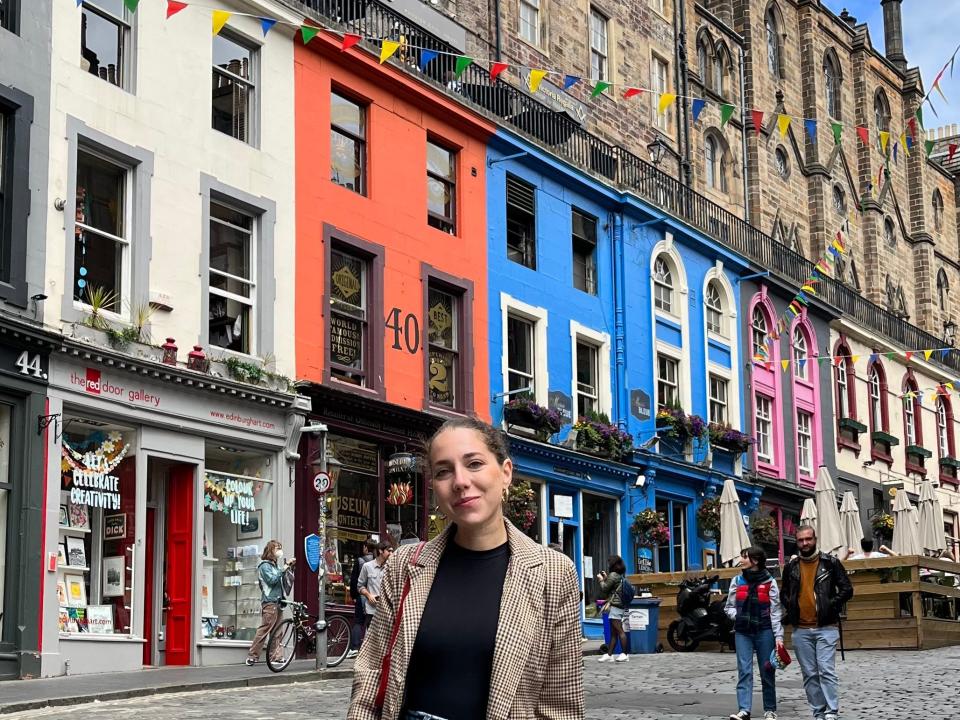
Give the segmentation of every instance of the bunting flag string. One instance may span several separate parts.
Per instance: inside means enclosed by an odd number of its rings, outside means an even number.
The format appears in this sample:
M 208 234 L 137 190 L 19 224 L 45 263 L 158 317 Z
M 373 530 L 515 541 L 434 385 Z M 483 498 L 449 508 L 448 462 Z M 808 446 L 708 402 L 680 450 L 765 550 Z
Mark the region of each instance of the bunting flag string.
M 213 32 L 216 36 L 232 17 L 248 17 L 260 20 L 264 36 L 278 23 L 299 29 L 304 44 L 308 43 L 322 30 L 342 38 L 341 49 L 348 50 L 362 40 L 380 45 L 380 62 L 385 63 L 401 49 L 420 52 L 419 66 L 422 70 L 440 56 L 455 58 L 455 74 L 458 78 L 471 64 L 486 65 L 492 82 L 511 69 L 530 73 L 525 84 L 534 93 L 538 92 L 542 82 L 551 76 L 562 80 L 562 88 L 565 92 L 575 86 L 583 77 L 554 69 L 502 62 L 490 59 L 479 59 L 457 53 L 437 50 L 409 43 L 403 37 L 399 40 L 377 36 L 348 33 L 320 24 L 307 24 L 307 17 L 298 23 L 247 13 L 237 12 L 179 0 L 167 0 L 166 18 L 171 18 L 189 7 L 211 11 Z M 898 144 L 906 156 L 920 141 L 917 130 L 924 131 L 923 106 L 929 102 L 932 112 L 936 112 L 930 97 L 935 90 L 946 103 L 942 81 L 948 69 L 952 78 L 956 58 L 960 50 L 959 44 L 937 73 L 929 91 L 923 96 L 915 113 L 907 122 L 908 129 L 895 136 L 888 130 L 877 130 L 878 146 L 885 157 L 891 151 L 898 155 Z M 656 99 L 657 113 L 664 113 L 678 100 L 688 100 L 691 104 L 690 113 L 695 123 L 713 101 L 705 98 L 660 91 L 636 85 L 599 81 L 590 88 L 589 96 L 594 99 L 610 90 L 625 99 L 637 97 L 645 93 Z M 762 133 L 765 110 L 726 103 L 719 105 L 721 129 L 729 122 L 739 109 L 742 117 L 751 117 L 756 134 Z M 802 122 L 811 142 L 816 142 L 819 120 L 775 111 L 780 136 L 786 136 L 793 121 Z M 871 145 L 871 134 L 868 126 L 855 126 L 856 134 L 864 145 Z M 833 121 L 828 123 L 836 144 L 840 143 L 845 124 Z M 938 140 L 924 139 L 924 151 L 928 158 L 939 144 Z M 960 144 L 946 143 L 948 161 L 952 160 Z M 137 12 L 140 0 L 122 0 L 130 12 Z M 891 136 L 897 140 L 890 144 Z

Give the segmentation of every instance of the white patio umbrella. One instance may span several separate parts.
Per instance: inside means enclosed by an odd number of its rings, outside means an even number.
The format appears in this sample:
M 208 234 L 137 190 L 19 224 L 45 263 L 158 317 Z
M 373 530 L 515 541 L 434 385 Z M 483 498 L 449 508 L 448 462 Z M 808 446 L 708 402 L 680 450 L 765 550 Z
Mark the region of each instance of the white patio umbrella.
M 844 494 L 840 510 L 841 526 L 845 548 L 853 548 L 856 552 L 864 535 L 857 503 L 852 491 L 847 491 Z
M 894 523 L 894 530 L 891 550 L 898 555 L 918 555 L 922 553 L 917 532 L 917 514 L 905 490 L 900 490 L 896 495 L 893 507 Z
M 924 480 L 921 485 L 919 496 L 919 512 L 918 535 L 921 549 L 937 554 L 946 548 L 942 508 L 936 496 L 933 486 L 929 480 Z
M 739 500 L 734 481 L 728 478 L 724 483 L 720 501 L 720 559 L 722 564 L 738 559 L 744 549 L 748 548 L 751 544 L 745 528 L 739 505 Z
M 814 489 L 818 516 L 817 531 L 818 548 L 825 553 L 834 554 L 846 547 L 842 531 L 839 511 L 836 503 L 836 487 L 826 467 L 821 466 L 819 470 L 816 484 Z
M 818 516 L 815 500 L 812 498 L 807 498 L 804 502 L 800 518 L 800 523 L 801 527 L 806 526 L 812 526 L 816 531 Z

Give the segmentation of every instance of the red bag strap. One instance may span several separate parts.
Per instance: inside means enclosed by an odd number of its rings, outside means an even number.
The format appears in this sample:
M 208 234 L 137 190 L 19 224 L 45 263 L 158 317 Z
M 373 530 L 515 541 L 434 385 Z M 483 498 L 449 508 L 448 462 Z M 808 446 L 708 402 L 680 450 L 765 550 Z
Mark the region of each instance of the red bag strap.
M 401 596 L 395 615 L 390 637 L 381 664 L 379 683 L 375 703 L 375 709 L 380 712 L 383 706 L 388 682 L 393 650 L 400 630 L 405 602 L 410 590 L 410 584 L 409 571 L 407 571 Z M 421 553 L 426 543 L 421 540 L 409 561 L 410 565 L 417 564 Z

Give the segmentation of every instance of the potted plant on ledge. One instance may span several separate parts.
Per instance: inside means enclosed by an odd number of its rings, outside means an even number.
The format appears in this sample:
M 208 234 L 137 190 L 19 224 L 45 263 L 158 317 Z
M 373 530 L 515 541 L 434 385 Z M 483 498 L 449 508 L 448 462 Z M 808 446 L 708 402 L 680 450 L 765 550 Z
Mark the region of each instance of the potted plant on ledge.
M 576 431 L 576 446 L 578 450 L 594 455 L 615 460 L 620 460 L 631 453 L 633 449 L 633 436 L 611 423 L 605 414 L 591 413 L 587 416 L 581 416 L 572 428 Z
M 719 496 L 713 496 L 702 501 L 697 511 L 697 522 L 699 535 L 705 539 L 719 539 L 720 527 L 720 500 Z
M 548 407 L 537 404 L 528 396 L 521 396 L 507 402 L 504 407 L 504 419 L 508 426 L 513 426 L 529 428 L 533 430 L 537 439 L 544 442 L 552 435 L 560 431 L 564 424 L 559 412 Z
M 505 516 L 510 522 L 523 532 L 528 534 L 535 524 L 537 519 L 537 497 L 529 482 L 523 480 L 511 483 L 508 488 L 507 495 L 503 504 Z
M 698 442 L 708 434 L 707 423 L 698 415 L 688 415 L 678 406 L 662 407 L 658 412 L 656 418 L 656 426 L 661 439 L 661 454 L 684 456 L 691 454 L 693 441 Z
M 649 508 L 642 511 L 635 516 L 631 527 L 631 531 L 635 537 L 637 545 L 641 547 L 653 547 L 669 543 L 670 537 L 670 529 L 663 514 Z

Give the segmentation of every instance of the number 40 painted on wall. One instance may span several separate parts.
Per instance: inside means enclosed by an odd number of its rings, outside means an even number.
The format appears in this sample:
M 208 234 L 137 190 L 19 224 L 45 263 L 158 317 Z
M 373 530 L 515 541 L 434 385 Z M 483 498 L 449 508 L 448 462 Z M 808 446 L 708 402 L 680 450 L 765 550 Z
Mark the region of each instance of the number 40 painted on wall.
M 386 317 L 385 326 L 388 330 L 393 330 L 393 341 L 392 348 L 396 350 L 405 350 L 411 354 L 416 354 L 420 348 L 420 330 L 418 318 L 413 313 L 409 313 L 404 316 L 401 325 L 401 308 L 393 307 Z M 401 336 L 403 341 L 401 345 Z

